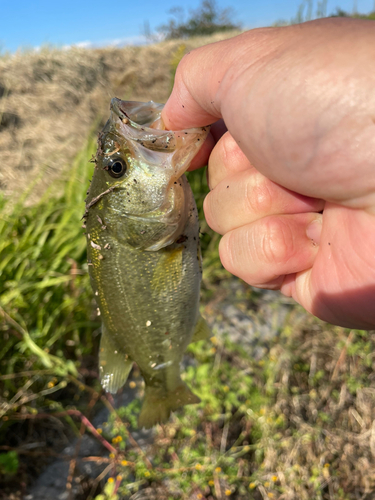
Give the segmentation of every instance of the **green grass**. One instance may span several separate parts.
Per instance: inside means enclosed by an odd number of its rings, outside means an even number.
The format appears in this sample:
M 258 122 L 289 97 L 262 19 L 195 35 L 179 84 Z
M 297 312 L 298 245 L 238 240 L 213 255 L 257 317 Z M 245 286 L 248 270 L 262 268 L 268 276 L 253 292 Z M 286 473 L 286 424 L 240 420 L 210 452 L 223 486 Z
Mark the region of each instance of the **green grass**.
M 327 325 L 307 315 L 295 305 L 283 324 L 274 324 L 277 335 L 260 361 L 252 356 L 252 352 L 232 343 L 225 335 L 191 345 L 187 353 L 190 363 L 183 376 L 202 401 L 199 405 L 188 406 L 176 413 L 167 425 L 156 427 L 154 441 L 144 453 L 136 447 L 133 438 L 143 390 L 142 382 L 136 382 L 139 395 L 130 405 L 112 411 L 108 423 L 101 429 L 103 437 L 117 450 L 104 465 L 113 476 L 100 487 L 101 493 L 95 500 L 118 500 L 141 489 L 159 498 L 257 500 L 268 498 L 288 500 L 355 500 L 360 495 L 367 500 L 375 489 L 375 463 L 372 440 L 375 400 L 374 362 L 375 332 L 348 331 Z M 37 421 L 45 422 L 45 414 L 59 412 L 78 434 L 78 427 L 66 410 L 88 412 L 92 405 L 87 404 L 89 394 L 93 405 L 100 397 L 97 377 L 97 352 L 100 328 L 87 271 L 86 244 L 81 225 L 85 197 L 92 171 L 89 161 L 96 148 L 95 139 L 91 138 L 58 184 L 49 190 L 31 207 L 27 201 L 36 184 L 17 199 L 0 199 L 0 325 L 3 341 L 0 346 L 0 443 L 10 444 L 14 435 L 28 443 L 30 432 L 28 424 L 34 418 L 33 437 L 38 433 Z M 230 276 L 221 266 L 217 250 L 220 237 L 209 229 L 203 217 L 203 201 L 208 190 L 205 171 L 201 169 L 187 174 L 196 199 L 201 221 L 201 242 L 204 264 L 201 305 L 207 315 L 221 321 L 216 304 L 219 287 L 240 311 L 252 311 L 260 323 L 265 320 L 259 294 L 249 288 L 231 297 Z M 10 445 L 10 450 L 0 454 L 0 483 L 18 475 L 25 463 L 17 445 Z M 182 44 L 171 62 L 172 77 L 185 49 Z M 88 497 L 96 496 L 94 487 Z
M 189 347 L 188 353 L 195 361 L 186 370 L 184 378 L 202 400 L 200 404 L 189 406 L 176 413 L 167 425 L 156 427 L 154 442 L 143 456 L 129 441 L 140 407 L 138 398 L 128 407 L 120 408 L 103 427 L 103 434 L 118 449 L 113 461 L 116 471 L 118 496 L 133 494 L 140 489 L 183 500 L 192 498 L 209 499 L 227 498 L 237 499 L 282 498 L 304 500 L 350 500 L 372 492 L 375 478 L 371 464 L 373 460 L 371 446 L 365 436 L 371 432 L 375 387 L 372 381 L 375 334 L 358 331 L 347 332 L 343 329 L 326 325 L 312 318 L 302 320 L 297 307 L 290 317 L 291 323 L 285 324 L 278 338 L 271 342 L 268 354 L 260 362 L 252 359 L 249 352 L 224 337 L 214 338 L 211 344 L 200 342 Z M 113 483 L 108 482 L 105 490 L 113 493 Z M 103 494 L 100 499 L 113 499 Z M 141 394 L 143 384 L 139 382 Z
M 188 353 L 196 362 L 185 371 L 185 379 L 201 399 L 201 404 L 188 406 L 176 414 L 166 426 L 158 426 L 154 443 L 146 461 L 142 459 L 136 450 L 127 448 L 128 435 L 132 428 L 130 417 L 134 419 L 139 410 L 139 400 L 134 400 L 129 416 L 129 407 L 120 409 L 117 415 L 113 414 L 108 424 L 103 427 L 103 433 L 110 440 L 119 441 L 118 448 L 120 455 L 118 462 L 118 471 L 123 479 L 119 492 L 124 494 L 155 483 L 162 487 L 163 481 L 168 480 L 170 491 L 180 492 L 178 498 L 189 499 L 195 494 L 206 495 L 213 493 L 219 488 L 228 496 L 233 493 L 246 495 L 253 476 L 254 465 L 257 459 L 257 446 L 251 443 L 251 430 L 259 415 L 263 413 L 262 407 L 266 400 L 254 379 L 262 377 L 259 366 L 249 366 L 246 357 L 240 349 L 227 341 L 214 338 L 212 343 L 202 342 L 190 346 Z M 126 464 L 122 466 L 122 458 L 126 459 Z M 131 482 L 126 480 L 135 477 Z
M 297 306 L 292 308 L 284 325 L 274 325 L 279 335 L 270 345 L 268 353 L 258 362 L 248 351 L 222 337 L 189 346 L 188 353 L 192 361 L 184 373 L 185 380 L 201 398 L 201 404 L 189 406 L 176 413 L 167 425 L 156 427 L 154 442 L 145 455 L 131 445 L 141 398 L 112 413 L 102 435 L 118 450 L 112 461 L 117 480 L 105 484 L 100 497 L 113 500 L 122 495 L 149 488 L 174 498 L 227 498 L 236 499 L 283 498 L 301 500 L 354 500 L 356 492 L 368 493 L 375 484 L 371 435 L 375 397 L 374 364 L 375 336 L 373 332 L 349 331 L 327 325 L 304 314 Z M 27 435 L 27 421 L 41 414 L 74 410 L 73 402 L 83 412 L 87 411 L 87 394 L 99 396 L 97 379 L 84 376 L 86 366 L 97 371 L 96 359 L 100 328 L 87 272 L 85 241 L 81 224 L 85 195 L 92 169 L 88 161 L 95 149 L 95 142 L 91 138 L 62 182 L 50 189 L 36 205 L 28 206 L 27 192 L 16 201 L 2 199 L 0 207 L 0 295 L 2 342 L 0 349 L 0 441 L 5 444 L 14 433 Z M 224 291 L 223 281 L 233 279 L 221 267 L 217 250 L 219 237 L 213 234 L 202 219 L 201 239 L 204 258 L 203 305 L 207 314 L 216 314 L 214 305 L 218 287 Z M 0 478 L 14 476 L 21 462 L 16 447 L 0 455 Z M 205 171 L 199 170 L 188 174 L 202 218 L 202 207 L 207 188 Z M 246 289 L 233 299 L 240 311 L 251 309 L 262 320 L 258 294 Z M 78 432 L 77 423 L 70 418 L 70 425 Z M 143 390 L 139 382 L 140 398 Z
M 75 376 L 84 355 L 91 353 L 95 344 L 93 334 L 99 325 L 93 314 L 92 293 L 88 281 L 86 258 L 86 245 L 80 220 L 83 212 L 85 193 L 89 182 L 90 170 L 86 159 L 96 150 L 94 140 L 90 140 L 69 170 L 67 183 L 63 180 L 45 193 L 38 203 L 32 206 L 27 206 L 28 196 L 37 185 L 33 184 L 17 201 L 1 198 L 0 204 L 0 326 L 3 340 L 0 350 L 0 393 L 4 400 L 0 410 L 0 417 L 5 415 L 9 418 L 13 412 L 23 411 L 46 405 L 49 395 L 59 388 L 54 377 L 58 377 L 62 386 L 67 385 L 63 378 L 68 374 Z M 6 427 L 2 424 L 0 431 L 1 438 Z M 39 394 L 38 405 L 34 399 Z

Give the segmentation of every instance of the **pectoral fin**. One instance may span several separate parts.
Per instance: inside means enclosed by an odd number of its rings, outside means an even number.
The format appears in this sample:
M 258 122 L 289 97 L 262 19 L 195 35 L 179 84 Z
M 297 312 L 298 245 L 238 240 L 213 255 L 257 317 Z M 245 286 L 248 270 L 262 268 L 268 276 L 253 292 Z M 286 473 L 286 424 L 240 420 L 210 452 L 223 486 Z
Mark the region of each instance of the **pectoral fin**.
M 202 340 L 208 340 L 212 335 L 212 334 L 211 330 L 207 324 L 205 319 L 199 314 L 195 329 L 193 334 L 192 343 Z
M 115 393 L 124 385 L 132 368 L 133 362 L 124 352 L 115 347 L 103 324 L 99 355 L 99 368 L 102 387 L 108 392 Z

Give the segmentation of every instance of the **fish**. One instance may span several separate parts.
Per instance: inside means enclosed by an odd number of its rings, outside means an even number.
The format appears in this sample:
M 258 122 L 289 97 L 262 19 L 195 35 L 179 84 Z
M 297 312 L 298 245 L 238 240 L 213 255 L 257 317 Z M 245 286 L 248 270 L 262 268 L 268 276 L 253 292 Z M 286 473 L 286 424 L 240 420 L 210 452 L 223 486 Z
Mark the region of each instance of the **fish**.
M 125 101 L 113 97 L 110 107 L 110 117 L 99 136 L 93 176 L 86 199 L 85 219 L 89 275 L 102 322 L 102 329 L 99 352 L 99 370 L 102 387 L 108 392 L 115 393 L 124 385 L 135 361 L 145 382 L 144 398 L 138 421 L 139 427 L 150 428 L 169 419 L 171 413 L 184 405 L 198 403 L 199 399 L 181 379 L 180 366 L 186 348 L 192 342 L 210 337 L 210 329 L 199 312 L 199 301 L 202 266 L 199 238 L 199 223 L 197 209 L 192 191 L 184 174 L 209 132 L 209 126 L 178 131 L 165 130 L 161 117 L 162 103 Z

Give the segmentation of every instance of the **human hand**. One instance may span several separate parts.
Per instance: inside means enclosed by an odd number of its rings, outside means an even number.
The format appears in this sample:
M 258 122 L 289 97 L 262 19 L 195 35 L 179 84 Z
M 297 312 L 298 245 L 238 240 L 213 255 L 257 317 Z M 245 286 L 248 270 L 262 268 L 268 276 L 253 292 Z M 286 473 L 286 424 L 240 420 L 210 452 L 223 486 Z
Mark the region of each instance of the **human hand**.
M 375 28 L 368 20 L 326 19 L 288 27 L 253 30 L 234 38 L 197 49 L 184 57 L 177 70 L 173 92 L 162 113 L 167 128 L 176 129 L 207 125 L 223 118 L 228 131 L 218 138 L 209 159 L 209 182 L 211 191 L 205 201 L 205 214 L 209 225 L 223 236 L 219 250 L 223 266 L 253 286 L 276 289 L 293 298 L 314 315 L 332 323 L 353 328 L 375 328 L 375 124 Z

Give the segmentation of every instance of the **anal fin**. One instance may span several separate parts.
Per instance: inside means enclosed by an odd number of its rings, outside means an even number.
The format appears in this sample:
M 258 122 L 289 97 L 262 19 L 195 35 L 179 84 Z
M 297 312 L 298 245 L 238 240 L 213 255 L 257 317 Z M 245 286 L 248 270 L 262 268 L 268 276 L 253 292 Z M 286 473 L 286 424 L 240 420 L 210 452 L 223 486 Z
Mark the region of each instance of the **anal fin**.
M 99 353 L 99 370 L 102 387 L 108 392 L 115 393 L 124 385 L 127 379 L 133 365 L 133 361 L 122 351 L 120 350 L 113 344 L 107 331 L 103 324 Z
M 211 330 L 207 324 L 205 319 L 199 314 L 198 318 L 193 335 L 191 342 L 193 343 L 202 340 L 208 340 L 212 335 L 212 334 Z

